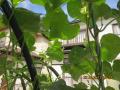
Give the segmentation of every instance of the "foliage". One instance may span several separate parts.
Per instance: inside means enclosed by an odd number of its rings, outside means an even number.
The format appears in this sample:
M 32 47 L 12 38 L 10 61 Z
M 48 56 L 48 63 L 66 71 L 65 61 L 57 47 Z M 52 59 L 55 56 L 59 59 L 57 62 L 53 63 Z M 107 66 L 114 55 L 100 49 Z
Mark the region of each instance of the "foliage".
M 118 54 L 119 54 L 120 50 L 120 46 L 119 48 L 120 42 L 120 38 L 117 36 L 113 34 L 106 34 L 108 35 L 104 35 L 101 40 L 102 54 L 102 59 L 106 61 L 110 61 L 114 59 L 114 57 L 115 59 Z M 111 40 L 113 42 L 111 46 Z
M 117 5 L 117 9 L 113 9 L 106 4 L 104 0 L 30 0 L 32 4 L 42 5 L 46 11 L 46 15 L 43 16 L 26 9 L 17 7 L 18 4 L 25 0 L 9 0 L 9 1 L 18 24 L 24 34 L 26 44 L 30 52 L 35 50 L 34 43 L 35 45 L 35 35 L 38 33 L 45 35 L 50 41 L 48 49 L 37 57 L 37 59 L 33 56 L 33 61 L 35 66 L 39 65 L 41 69 L 37 70 L 39 75 L 35 77 L 40 81 L 40 87 L 44 90 L 87 90 L 87 86 L 83 83 L 79 83 L 74 85 L 74 87 L 67 86 L 65 81 L 61 79 L 56 70 L 52 68 L 51 63 L 53 60 L 57 60 L 59 62 L 64 62 L 64 49 L 61 44 L 60 40 L 68 40 L 73 38 L 77 36 L 80 32 L 80 25 L 77 23 L 71 24 L 68 20 L 67 16 L 61 8 L 62 4 L 67 4 L 68 14 L 73 18 L 80 21 L 80 22 L 85 24 L 87 28 L 86 32 L 87 38 L 86 42 L 84 44 L 84 48 L 77 46 L 73 47 L 70 52 L 68 56 L 68 63 L 61 66 L 64 73 L 69 73 L 75 81 L 79 81 L 80 76 L 86 74 L 91 77 L 94 72 L 98 80 L 99 84 L 96 82 L 97 86 L 91 86 L 91 90 L 105 90 L 115 90 L 109 86 L 105 88 L 103 83 L 104 79 L 112 79 L 120 81 L 120 70 L 119 68 L 120 64 L 120 60 L 116 60 L 116 58 L 120 52 L 120 39 L 117 35 L 111 34 L 105 34 L 99 41 L 99 33 L 105 30 L 106 27 L 115 20 L 116 20 L 120 26 L 120 0 L 119 0 Z M 22 52 L 17 50 L 18 46 L 17 40 L 13 32 L 9 23 L 12 19 L 7 20 L 3 12 L 1 10 L 0 17 L 0 30 L 4 28 L 10 28 L 10 34 L 9 36 L 4 32 L 0 32 L 0 39 L 7 37 L 11 38 L 10 39 L 7 49 L 0 49 L 6 53 L 0 57 L 0 75 L 3 75 L 3 79 L 7 81 L 8 86 L 8 90 L 12 90 L 16 80 L 20 79 L 23 87 L 29 85 L 33 89 L 34 86 L 31 86 L 31 81 L 29 73 L 26 65 L 23 61 Z M 101 20 L 101 24 L 103 19 L 110 19 L 114 19 L 104 26 L 99 29 L 96 22 Z M 57 81 L 52 80 L 52 75 L 49 70 L 51 70 L 57 77 Z M 42 71 L 44 67 L 47 68 L 48 75 L 43 75 Z M 90 42 L 88 32 L 93 36 L 94 41 Z M 25 79 L 29 83 L 25 85 Z M 0 1 L 0 5 L 2 5 L 2 1 Z M 94 81 L 96 79 L 90 78 Z M 100 77 L 106 77 L 101 79 Z
M 85 74 L 89 72 L 89 73 L 93 73 L 95 68 L 95 62 L 94 61 L 90 61 L 89 59 L 89 55 L 87 50 L 83 48 L 79 47 L 74 47 L 71 51 L 69 55 L 69 61 L 70 65 L 63 65 L 63 67 L 62 67 L 64 72 L 67 72 L 71 74 L 74 80 L 75 78 L 76 82 L 82 74 Z
M 54 83 L 53 84 L 50 88 L 49 90 L 73 90 L 71 87 L 67 86 L 64 80 L 60 80 Z
M 40 28 L 40 15 L 32 12 L 28 10 L 21 8 L 16 8 L 14 11 L 17 21 L 19 25 L 23 31 L 37 32 L 38 32 Z
M 55 60 L 62 61 L 64 58 L 64 54 L 62 49 L 61 48 L 61 43 L 59 41 L 55 41 L 51 44 L 53 45 L 49 45 L 51 46 L 47 49 L 47 54 L 51 60 Z

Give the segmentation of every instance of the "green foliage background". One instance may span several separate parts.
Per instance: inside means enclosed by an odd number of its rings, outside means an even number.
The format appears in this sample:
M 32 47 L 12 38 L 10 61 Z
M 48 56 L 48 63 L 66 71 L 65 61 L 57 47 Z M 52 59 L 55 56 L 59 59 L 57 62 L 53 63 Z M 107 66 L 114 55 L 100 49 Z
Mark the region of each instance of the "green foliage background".
M 45 36 L 51 41 L 54 43 L 50 43 L 49 48 L 44 53 L 40 53 L 39 58 L 40 59 L 33 58 L 34 64 L 36 65 L 38 64 L 47 68 L 49 75 L 42 75 L 41 71 L 41 68 L 37 78 L 41 82 L 40 86 L 42 90 L 87 90 L 87 86 L 83 83 L 75 84 L 74 87 L 70 87 L 66 85 L 65 81 L 63 80 L 59 77 L 57 77 L 57 81 L 53 81 L 51 78 L 51 74 L 49 72 L 49 66 L 53 60 L 57 60 L 59 62 L 64 60 L 64 51 L 61 44 L 60 40 L 69 40 L 73 38 L 79 34 L 80 32 L 80 27 L 78 23 L 72 24 L 68 21 L 67 16 L 63 11 L 61 8 L 61 4 L 67 3 L 67 9 L 70 16 L 76 20 L 81 20 L 79 21 L 85 24 L 87 28 L 86 32 L 93 30 L 95 32 L 91 32 L 92 37 L 93 35 L 94 41 L 89 41 L 89 37 L 87 34 L 87 42 L 84 44 L 85 48 L 74 46 L 76 47 L 73 47 L 69 54 L 69 64 L 63 64 L 62 67 L 63 73 L 67 73 L 71 74 L 72 78 L 77 81 L 78 81 L 81 75 L 86 74 L 91 75 L 95 72 L 96 77 L 105 75 L 105 77 L 111 77 L 115 80 L 120 81 L 120 70 L 119 68 L 120 64 L 120 60 L 115 60 L 116 56 L 120 53 L 120 37 L 117 36 L 113 34 L 106 34 L 102 37 L 100 41 L 98 40 L 100 32 L 104 31 L 107 26 L 115 20 L 117 21 L 120 26 L 120 0 L 119 1 L 117 5 L 118 9 L 113 9 L 108 6 L 105 2 L 105 0 L 29 0 L 34 4 L 41 5 L 45 7 L 46 11 L 46 15 L 44 15 L 41 19 L 41 15 L 28 10 L 23 8 L 19 8 L 15 7 L 24 0 L 10 0 L 11 5 L 12 3 L 13 9 L 13 14 L 14 14 L 21 29 L 24 34 L 25 40 L 30 51 L 34 51 L 35 37 L 34 37 L 36 33 L 41 33 Z M 11 29 L 10 30 L 10 42 L 8 43 L 12 43 L 11 60 L 8 59 L 9 55 L 9 49 L 2 49 L 2 51 L 6 52 L 4 56 L 0 57 L 0 75 L 1 75 L 5 76 L 3 77 L 7 82 L 8 86 L 8 90 L 12 90 L 13 87 L 17 78 L 20 78 L 22 82 L 23 88 L 25 84 L 25 80 L 26 80 L 30 83 L 28 83 L 31 87 L 32 89 L 29 73 L 27 69 L 27 67 L 23 61 L 22 53 L 17 53 L 16 51 L 18 44 L 13 32 L 9 24 L 9 20 L 6 20 L 5 14 L 1 13 L 0 14 L 0 29 L 7 28 Z M 104 88 L 104 83 L 102 83 L 100 78 L 98 78 L 99 82 L 97 87 L 95 86 L 91 86 L 90 90 L 96 90 L 100 89 L 105 90 L 114 90 L 113 88 L 109 87 Z M 96 22 L 101 19 L 111 19 L 112 17 L 112 21 L 111 21 L 104 27 L 100 29 L 98 29 Z M 0 40 L 8 35 L 4 32 L 0 32 Z M 10 48 L 10 45 L 7 47 Z M 56 72 L 53 69 L 54 73 Z M 2 0 L 0 3 L 2 4 Z M 20 67 L 17 65 L 21 65 Z M 104 79 L 101 80 L 104 81 Z

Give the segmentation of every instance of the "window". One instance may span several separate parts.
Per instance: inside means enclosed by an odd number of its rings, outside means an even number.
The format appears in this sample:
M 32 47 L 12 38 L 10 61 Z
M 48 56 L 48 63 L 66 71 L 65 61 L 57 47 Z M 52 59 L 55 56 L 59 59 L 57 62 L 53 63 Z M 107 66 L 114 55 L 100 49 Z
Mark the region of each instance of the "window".
M 120 28 L 118 24 L 114 24 L 112 25 L 113 31 L 113 33 L 120 36 Z

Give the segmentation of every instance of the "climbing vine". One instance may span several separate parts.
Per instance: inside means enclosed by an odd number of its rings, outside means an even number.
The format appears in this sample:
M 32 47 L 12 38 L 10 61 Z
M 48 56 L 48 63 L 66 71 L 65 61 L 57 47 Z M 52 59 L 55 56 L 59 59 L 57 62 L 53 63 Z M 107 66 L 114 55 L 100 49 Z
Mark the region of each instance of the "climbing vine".
M 71 50 L 68 56 L 68 63 L 61 66 L 63 73 L 69 73 L 75 81 L 79 81 L 80 76 L 86 74 L 97 84 L 92 86 L 88 89 L 93 90 L 115 90 L 111 87 L 105 87 L 105 79 L 108 78 L 120 81 L 120 69 L 118 69 L 120 65 L 120 60 L 116 60 L 116 58 L 120 52 L 120 37 L 116 35 L 112 34 L 106 34 L 102 36 L 102 38 L 99 37 L 100 33 L 105 31 L 108 25 L 112 23 L 113 21 L 117 21 L 118 25 L 120 25 L 120 0 L 119 0 L 117 5 L 117 9 L 113 9 L 107 5 L 105 0 L 30 0 L 32 4 L 42 5 L 46 11 L 45 15 L 38 14 L 24 8 L 17 7 L 18 4 L 25 0 L 0 0 L 0 11 L 1 9 L 0 18 L 0 30 L 7 29 L 9 28 L 9 34 L 5 32 L 1 31 L 0 34 L 0 39 L 6 38 L 10 39 L 7 48 L 0 48 L 0 73 L 3 77 L 3 81 L 6 81 L 7 90 L 13 90 L 16 80 L 19 79 L 21 80 L 21 84 L 24 90 L 27 90 L 26 86 L 28 85 L 32 90 L 86 90 L 89 88 L 83 83 L 74 84 L 74 87 L 67 86 L 65 82 L 61 77 L 57 71 L 53 68 L 51 63 L 55 60 L 59 62 L 64 61 L 64 48 L 62 48 L 61 40 L 69 40 L 77 36 L 80 32 L 80 27 L 79 23 L 84 23 L 86 26 L 86 34 L 87 36 L 83 47 L 78 46 L 74 46 Z M 47 50 L 41 53 L 36 57 L 31 55 L 31 52 L 35 50 L 34 43 L 35 45 L 35 34 L 40 33 L 50 41 L 49 46 Z M 68 20 L 68 16 L 64 12 L 61 7 L 63 4 L 67 4 L 67 8 L 69 16 L 71 16 L 74 20 L 78 20 L 81 22 L 71 24 Z M 112 20 L 105 25 L 102 24 L 102 20 Z M 45 67 L 48 73 L 47 75 L 42 73 L 42 69 Z M 55 74 L 57 80 L 53 80 L 51 72 Z M 101 21 L 101 27 L 98 26 L 97 21 Z M 36 67 L 38 64 L 40 66 L 39 73 Z M 94 40 L 90 42 L 90 34 Z M 93 73 L 96 75 L 92 79 Z M 98 83 L 96 80 L 97 77 Z

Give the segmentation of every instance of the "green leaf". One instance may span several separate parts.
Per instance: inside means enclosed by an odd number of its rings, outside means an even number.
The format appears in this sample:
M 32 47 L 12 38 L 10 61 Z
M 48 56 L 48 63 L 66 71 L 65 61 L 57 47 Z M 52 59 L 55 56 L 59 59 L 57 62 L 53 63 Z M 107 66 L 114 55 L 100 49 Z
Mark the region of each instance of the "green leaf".
M 111 61 L 116 58 L 116 57 L 120 52 L 120 38 L 117 36 L 113 34 L 107 34 L 103 36 L 101 40 L 102 54 L 102 58 L 104 61 L 108 61 L 106 60 Z
M 94 85 L 93 84 L 90 90 L 98 90 L 98 88 Z
M 65 81 L 61 79 L 57 81 L 53 83 L 53 84 L 50 88 L 49 90 L 73 90 L 73 88 L 66 85 Z
M 47 50 L 47 54 L 51 60 L 55 60 L 62 61 L 64 59 L 64 55 L 63 51 L 61 47 L 61 43 L 60 42 L 56 40 L 57 41 L 55 41 L 51 44 Z
M 19 4 L 21 2 L 25 0 L 11 0 L 11 3 L 12 1 L 15 6 Z
M 94 3 L 92 4 L 100 5 L 106 2 L 104 1 L 106 0 L 90 0 Z
M 85 46 L 87 50 L 87 51 L 91 53 L 90 55 L 93 54 L 92 58 L 93 57 L 95 60 L 96 56 L 95 43 L 95 41 L 90 41 L 90 42 L 85 45 Z
M 119 26 L 120 26 L 120 10 L 114 9 L 112 9 L 112 17 L 115 18 Z
M 6 32 L 0 32 L 0 38 L 2 38 L 6 36 Z
M 74 66 L 82 67 L 80 68 L 84 67 L 83 70 L 85 72 L 93 72 L 94 70 L 94 64 L 91 60 L 90 62 L 89 56 L 89 52 L 84 48 L 76 46 L 77 47 L 74 47 L 71 51 L 69 55 L 69 61 L 70 63 L 76 65 Z M 92 62 L 92 63 L 91 64 L 91 62 Z
M 106 90 L 115 90 L 115 89 L 109 86 L 104 89 Z
M 29 49 L 33 51 L 35 48 L 33 45 L 35 44 L 35 39 L 33 35 L 31 34 L 33 33 L 28 32 L 24 32 L 25 41 Z
M 119 0 L 117 4 L 117 7 L 120 11 L 120 0 Z
M 48 0 L 30 0 L 33 4 L 37 4 L 42 5 L 44 6 L 47 1 Z
M 89 57 L 90 59 L 88 51 L 85 49 L 77 46 L 73 48 L 72 49 L 69 55 L 69 61 L 70 65 L 63 65 L 62 68 L 64 72 L 66 72 L 70 73 L 74 80 L 78 80 L 80 76 L 80 75 L 90 72 L 88 73 L 93 73 L 95 69 L 95 62 L 90 60 Z
M 118 69 L 120 66 L 120 60 L 115 60 L 113 63 L 113 71 L 120 72 L 120 69 Z
M 80 5 L 81 1 L 79 0 L 73 0 L 67 3 L 67 7 L 69 15 L 75 18 L 78 18 L 80 15 L 80 11 L 81 3 Z
M 99 5 L 97 4 L 95 4 L 93 5 L 94 15 L 97 21 L 98 18 L 99 20 L 99 17 L 104 17 L 106 19 L 110 18 L 112 15 L 111 9 L 107 4 L 103 3 Z M 102 13 L 100 12 L 102 9 Z M 107 12 L 107 13 L 106 14 L 106 12 Z
M 81 82 L 82 83 L 76 84 L 74 84 L 74 88 L 75 86 L 74 90 L 87 90 L 87 85 Z
M 60 0 L 63 2 L 61 3 L 66 3 L 70 1 L 71 0 Z
M 68 73 L 71 74 L 72 78 L 77 81 L 78 81 L 78 80 L 80 76 L 81 75 L 85 73 L 82 68 L 84 67 L 81 68 L 70 64 L 71 65 L 67 64 L 69 65 L 64 65 L 63 64 L 62 69 L 64 73 Z
M 57 10 L 49 12 L 49 14 L 48 12 L 45 18 L 44 17 L 44 22 L 47 28 L 48 27 L 49 28 L 50 38 L 54 38 L 67 39 L 71 39 L 76 36 L 79 32 L 80 31 L 79 26 L 80 25 L 76 24 L 74 25 L 69 23 L 67 19 L 67 15 L 65 15 L 63 11 L 61 9 L 57 9 Z M 60 20 L 58 18 L 59 16 Z
M 59 7 L 62 3 L 62 0 L 50 0 L 51 5 L 52 3 L 52 8 L 55 9 Z
M 113 71 L 112 75 L 112 79 L 119 81 L 120 81 L 120 72 L 117 72 Z
M 29 0 L 34 4 L 38 4 L 39 5 L 46 6 L 46 3 L 51 5 L 51 7 L 55 9 L 56 8 L 58 7 L 63 3 L 69 0 L 47 0 L 49 1 L 45 0 Z
M 116 9 L 112 9 L 112 14 L 114 18 L 117 17 L 119 17 L 120 13 L 120 11 Z
M 110 79 L 112 76 L 112 68 L 110 63 L 105 61 L 103 63 L 103 72 L 105 75 L 105 79 Z
M 70 16 L 76 19 L 81 19 L 79 20 L 85 22 L 86 21 L 86 17 L 88 12 L 87 9 L 87 5 L 83 4 L 85 5 L 82 5 L 84 2 L 80 0 L 72 0 L 68 2 L 67 5 L 67 9 Z
M 36 32 L 38 32 L 40 29 L 40 15 L 27 10 L 28 9 L 18 8 L 16 9 L 15 10 L 15 15 L 18 23 L 20 27 L 23 31 Z
M 82 63 L 80 62 L 83 61 L 86 57 L 87 52 L 86 51 L 84 48 L 76 46 L 77 47 L 72 48 L 72 49 L 69 55 L 69 59 L 70 63 L 77 64 Z M 80 63 L 78 63 L 78 62 L 79 62 Z
M 113 69 L 112 78 L 116 80 L 120 81 L 120 71 L 119 67 L 120 65 L 120 61 L 119 60 L 115 60 L 113 63 Z
M 47 75 L 43 74 L 41 75 L 38 76 L 38 77 L 40 81 L 48 81 L 48 79 Z

